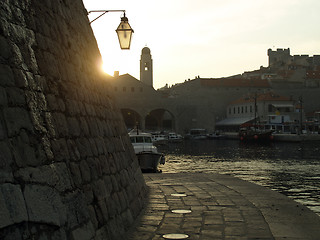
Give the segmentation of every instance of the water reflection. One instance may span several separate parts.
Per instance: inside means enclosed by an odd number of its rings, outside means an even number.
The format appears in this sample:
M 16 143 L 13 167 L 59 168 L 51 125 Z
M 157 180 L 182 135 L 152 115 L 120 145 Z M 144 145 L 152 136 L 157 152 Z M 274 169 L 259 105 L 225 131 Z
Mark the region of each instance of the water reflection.
M 268 146 L 262 145 L 250 145 L 231 140 L 204 140 L 202 141 L 185 141 L 181 143 L 171 144 L 164 146 L 160 146 L 158 149 L 166 154 L 166 164 L 160 168 L 165 172 L 215 172 L 223 174 L 230 174 L 245 180 L 250 181 L 277 191 L 305 205 L 320 215 L 320 142 L 300 143 L 274 143 Z

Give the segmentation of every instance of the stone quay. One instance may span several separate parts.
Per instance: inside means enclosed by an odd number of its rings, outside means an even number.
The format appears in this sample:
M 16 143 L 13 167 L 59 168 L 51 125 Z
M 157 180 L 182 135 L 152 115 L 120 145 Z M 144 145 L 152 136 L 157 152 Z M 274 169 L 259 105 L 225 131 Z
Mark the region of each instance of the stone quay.
M 320 217 L 309 209 L 281 194 L 263 187 L 227 175 L 196 173 L 188 173 L 164 174 L 143 174 L 149 189 L 149 201 L 140 217 L 140 221 L 135 226 L 128 235 L 128 239 L 132 240 L 163 239 L 199 239 L 203 240 L 222 239 L 246 240 L 251 239 L 268 239 L 315 240 L 320 238 Z

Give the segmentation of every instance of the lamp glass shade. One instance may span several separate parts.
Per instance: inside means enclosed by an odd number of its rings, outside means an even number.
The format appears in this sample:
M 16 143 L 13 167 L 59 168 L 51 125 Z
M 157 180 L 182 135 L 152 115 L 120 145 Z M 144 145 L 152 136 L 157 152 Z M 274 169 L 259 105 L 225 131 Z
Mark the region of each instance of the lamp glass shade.
M 131 40 L 132 36 L 133 30 L 129 24 L 128 22 L 128 18 L 127 17 L 123 17 L 122 16 L 121 21 L 117 29 L 116 30 L 118 37 L 121 50 L 122 49 L 130 49 Z

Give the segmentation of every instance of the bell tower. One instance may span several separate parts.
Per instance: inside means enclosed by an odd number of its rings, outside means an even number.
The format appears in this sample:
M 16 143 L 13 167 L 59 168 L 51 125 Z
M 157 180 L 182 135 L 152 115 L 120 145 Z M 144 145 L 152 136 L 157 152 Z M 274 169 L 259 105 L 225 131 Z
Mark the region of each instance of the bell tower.
M 140 62 L 140 81 L 149 86 L 153 87 L 153 67 L 151 55 L 150 50 L 148 47 L 144 47 L 142 50 Z

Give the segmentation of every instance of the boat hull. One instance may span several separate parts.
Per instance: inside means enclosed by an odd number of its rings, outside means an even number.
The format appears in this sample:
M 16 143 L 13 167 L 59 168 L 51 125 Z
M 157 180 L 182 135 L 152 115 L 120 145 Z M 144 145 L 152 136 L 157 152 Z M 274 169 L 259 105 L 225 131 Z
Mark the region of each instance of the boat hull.
M 266 132 L 241 132 L 239 133 L 239 137 L 240 141 L 245 142 L 271 142 L 275 139 L 274 138 L 272 134 L 272 131 L 268 131 Z
M 159 163 L 164 164 L 164 155 L 160 153 L 148 152 L 139 152 L 141 153 L 137 153 L 136 155 L 138 159 L 139 164 L 142 171 L 148 171 L 157 172 Z

